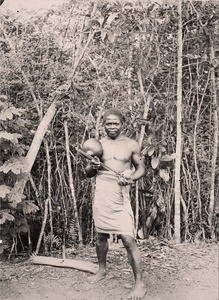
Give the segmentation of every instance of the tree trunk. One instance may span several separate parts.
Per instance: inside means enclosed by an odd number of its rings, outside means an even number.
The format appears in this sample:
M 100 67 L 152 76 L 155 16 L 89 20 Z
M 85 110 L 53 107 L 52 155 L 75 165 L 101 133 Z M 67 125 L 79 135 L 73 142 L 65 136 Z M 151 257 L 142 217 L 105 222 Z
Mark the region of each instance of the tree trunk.
M 38 127 L 30 147 L 28 152 L 25 158 L 25 175 L 24 173 L 19 175 L 17 180 L 9 196 L 9 201 L 13 207 L 16 207 L 17 203 L 21 202 L 24 188 L 28 179 L 29 179 L 29 175 L 37 155 L 41 145 L 43 139 L 54 116 L 56 112 L 56 102 L 54 101 L 50 106 L 46 113 L 42 119 Z
M 218 152 L 218 137 L 219 133 L 218 124 L 217 100 L 216 84 L 215 73 L 215 69 L 216 68 L 212 67 L 211 72 L 211 90 L 213 101 L 213 115 L 214 129 L 213 127 L 214 132 L 213 134 L 214 138 L 213 151 L 211 161 L 211 182 L 210 195 L 210 199 L 208 211 L 208 221 L 211 231 L 211 235 L 214 236 L 212 225 L 212 221 L 213 213 L 215 206 L 215 179 L 217 162 Z M 210 37 L 210 58 L 212 62 L 215 58 L 215 54 L 214 45 L 212 37 Z
M 180 213 L 181 185 L 180 180 L 181 166 L 182 144 L 182 131 L 181 127 L 182 115 L 182 0 L 179 0 L 178 7 L 179 20 L 178 25 L 178 63 L 177 86 L 177 126 L 176 149 L 175 172 L 175 199 L 174 222 L 174 234 L 175 242 L 180 243 L 181 241 L 181 236 L 180 232 L 181 230 L 180 217 Z

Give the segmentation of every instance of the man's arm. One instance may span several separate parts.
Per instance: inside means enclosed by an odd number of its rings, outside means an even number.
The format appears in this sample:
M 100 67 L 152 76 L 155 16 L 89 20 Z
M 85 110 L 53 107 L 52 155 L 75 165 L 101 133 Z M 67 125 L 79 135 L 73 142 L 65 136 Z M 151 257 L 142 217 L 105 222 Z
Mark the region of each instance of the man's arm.
M 87 177 L 90 178 L 91 178 L 97 175 L 99 167 L 100 167 L 100 162 L 99 158 L 95 156 L 90 162 L 86 168 L 85 166 L 85 172 Z
M 133 141 L 133 147 L 132 160 L 132 164 L 133 164 L 135 168 L 135 172 L 132 174 L 130 179 L 134 181 L 136 181 L 142 177 L 144 176 L 145 172 L 145 167 L 143 158 L 141 157 L 140 148 L 137 142 L 135 141 Z
M 92 177 L 96 176 L 96 175 L 98 171 L 99 170 L 95 169 L 89 164 L 89 165 L 85 167 L 85 171 L 86 175 L 88 178 L 92 178 Z
M 132 152 L 131 161 L 132 165 L 134 165 L 135 169 L 133 173 L 131 170 L 127 170 L 122 173 L 121 176 L 118 181 L 119 185 L 123 186 L 126 185 L 130 184 L 134 181 L 136 181 L 142 177 L 145 173 L 145 170 L 144 161 L 141 156 L 140 149 L 138 144 L 136 141 L 132 140 L 130 143 L 130 147 Z

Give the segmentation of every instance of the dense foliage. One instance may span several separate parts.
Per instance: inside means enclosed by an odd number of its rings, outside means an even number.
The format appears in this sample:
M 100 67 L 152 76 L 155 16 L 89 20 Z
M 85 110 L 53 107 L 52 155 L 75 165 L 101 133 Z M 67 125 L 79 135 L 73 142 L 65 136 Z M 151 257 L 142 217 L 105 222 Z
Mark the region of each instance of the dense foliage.
M 135 210 L 139 238 L 146 238 L 150 235 L 171 239 L 174 235 L 174 164 L 176 143 L 177 47 L 178 13 L 175 4 L 144 1 L 98 1 L 94 2 L 73 0 L 58 9 L 45 11 L 38 14 L 23 11 L 15 14 L 4 12 L 1 19 L 0 37 L 2 65 L 0 69 L 1 84 L 0 115 L 0 183 L 1 219 L 4 247 L 13 250 L 19 245 L 31 247 L 32 242 L 36 246 L 43 220 L 45 221 L 44 250 L 63 245 L 75 245 L 79 242 L 88 243 L 94 240 L 91 203 L 94 183 L 86 178 L 84 172 L 86 161 L 75 150 L 75 146 L 91 137 L 104 135 L 101 125 L 101 117 L 104 109 L 113 106 L 121 109 L 126 117 L 125 131 L 127 135 L 139 141 L 146 164 L 146 175 L 132 192 L 133 209 Z M 208 240 L 218 238 L 218 221 L 216 217 L 219 188 L 218 166 L 212 156 L 219 157 L 215 147 L 218 143 L 217 107 L 214 100 L 218 97 L 218 56 L 219 6 L 212 2 L 183 2 L 183 114 L 182 119 L 183 140 L 181 170 L 181 224 L 181 236 L 183 241 Z M 34 163 L 30 176 L 25 169 L 25 157 L 38 127 L 48 108 L 55 100 L 57 109 Z M 29 176 L 21 198 L 11 202 L 10 193 L 15 183 L 26 176 Z M 67 162 L 70 154 L 71 168 Z M 139 207 L 135 202 L 136 196 L 139 200 Z

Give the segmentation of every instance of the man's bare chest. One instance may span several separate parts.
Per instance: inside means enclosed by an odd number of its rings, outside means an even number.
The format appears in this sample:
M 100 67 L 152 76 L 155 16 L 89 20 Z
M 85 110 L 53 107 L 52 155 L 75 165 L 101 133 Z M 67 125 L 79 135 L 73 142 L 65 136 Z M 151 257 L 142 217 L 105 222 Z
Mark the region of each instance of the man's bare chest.
M 130 161 L 130 160 L 132 153 L 132 152 L 127 142 L 125 141 L 104 141 L 106 142 L 102 143 L 103 149 L 103 155 L 102 157 L 103 161 L 112 160 L 124 161 L 125 162 Z

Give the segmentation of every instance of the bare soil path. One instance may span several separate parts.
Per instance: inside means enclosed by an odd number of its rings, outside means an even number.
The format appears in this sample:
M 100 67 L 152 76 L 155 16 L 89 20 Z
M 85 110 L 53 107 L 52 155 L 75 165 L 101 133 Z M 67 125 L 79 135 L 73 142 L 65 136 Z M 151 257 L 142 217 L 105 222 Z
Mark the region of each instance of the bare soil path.
M 11 262 L 4 261 L 0 262 L 0 299 L 17 300 L 117 300 L 126 300 L 133 286 L 133 278 L 131 270 L 127 260 L 126 254 L 123 248 L 116 246 L 109 251 L 108 260 L 108 274 L 106 278 L 97 284 L 91 285 L 88 281 L 91 274 L 73 269 L 52 267 L 48 266 L 34 265 L 28 260 L 15 259 Z M 187 244 L 170 247 L 171 246 L 161 245 L 153 240 L 148 243 L 140 246 L 142 252 L 144 271 L 144 278 L 148 291 L 145 300 L 218 300 L 218 245 L 214 244 L 208 245 L 204 244 L 196 245 Z M 94 248 L 90 247 L 72 252 L 68 251 L 68 258 L 81 259 L 93 262 L 97 262 Z

